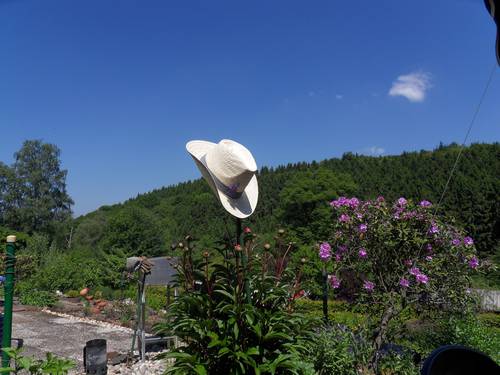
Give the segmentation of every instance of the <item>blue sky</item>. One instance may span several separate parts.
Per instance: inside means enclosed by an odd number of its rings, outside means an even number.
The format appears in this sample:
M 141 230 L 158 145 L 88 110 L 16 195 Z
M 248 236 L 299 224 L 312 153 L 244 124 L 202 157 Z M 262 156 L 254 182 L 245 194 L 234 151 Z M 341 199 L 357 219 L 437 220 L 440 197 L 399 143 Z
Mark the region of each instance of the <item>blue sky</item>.
M 107 204 L 119 202 L 152 189 L 198 177 L 198 172 L 183 146 L 190 139 L 217 141 L 226 137 L 244 143 L 253 153 L 259 166 L 337 157 L 348 151 L 384 155 L 436 147 L 440 143 L 461 142 L 495 60 L 493 48 L 496 30 L 481 0 L 361 1 L 187 1 L 134 1 L 0 0 L 0 160 L 8 164 L 25 139 L 42 139 L 61 147 L 63 167 L 68 169 L 68 189 L 75 202 L 74 211 L 77 216 Z M 471 142 L 500 141 L 500 71 L 498 67 L 470 137 Z

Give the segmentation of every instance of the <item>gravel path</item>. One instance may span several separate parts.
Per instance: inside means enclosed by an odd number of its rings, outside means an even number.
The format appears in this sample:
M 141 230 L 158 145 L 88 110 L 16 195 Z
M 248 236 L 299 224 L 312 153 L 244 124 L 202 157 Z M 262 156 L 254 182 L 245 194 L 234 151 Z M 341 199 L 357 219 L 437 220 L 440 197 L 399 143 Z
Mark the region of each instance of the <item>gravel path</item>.
M 39 358 L 45 358 L 45 352 L 51 351 L 55 355 L 76 360 L 79 370 L 83 369 L 83 348 L 88 340 L 103 338 L 107 340 L 107 351 L 125 352 L 131 349 L 132 330 L 126 328 L 82 318 L 78 318 L 68 315 L 43 311 L 30 311 L 26 310 L 14 312 L 13 317 L 13 337 L 24 339 L 24 353 Z

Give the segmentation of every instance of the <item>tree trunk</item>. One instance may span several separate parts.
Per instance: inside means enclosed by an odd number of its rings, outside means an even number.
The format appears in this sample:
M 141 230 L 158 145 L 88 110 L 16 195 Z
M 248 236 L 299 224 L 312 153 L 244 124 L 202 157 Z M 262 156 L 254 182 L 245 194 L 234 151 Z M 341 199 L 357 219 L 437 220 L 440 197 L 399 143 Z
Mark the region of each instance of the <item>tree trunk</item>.
M 372 357 L 370 361 L 370 368 L 374 370 L 376 369 L 378 357 L 378 352 L 382 346 L 386 338 L 386 334 L 388 329 L 389 322 L 395 314 L 394 308 L 391 303 L 383 313 L 379 328 L 374 339 L 373 346 L 374 351 Z

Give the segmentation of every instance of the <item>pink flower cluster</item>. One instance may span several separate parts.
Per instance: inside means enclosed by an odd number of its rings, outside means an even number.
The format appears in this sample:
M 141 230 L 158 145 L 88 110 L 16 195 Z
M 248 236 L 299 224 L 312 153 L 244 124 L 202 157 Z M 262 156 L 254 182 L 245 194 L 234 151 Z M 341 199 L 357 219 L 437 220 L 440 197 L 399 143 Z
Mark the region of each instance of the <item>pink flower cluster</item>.
M 329 243 L 325 242 L 323 242 L 320 246 L 319 252 L 319 256 L 321 260 L 325 262 L 328 261 L 331 257 L 331 247 Z
M 429 277 L 422 273 L 421 272 L 418 267 L 412 267 L 409 272 L 412 275 L 416 277 L 416 281 L 419 283 L 427 284 Z
M 339 207 L 346 206 L 352 208 L 357 208 L 359 204 L 359 200 L 355 197 L 348 199 L 350 198 L 343 197 L 339 197 L 339 198 L 335 200 L 330 202 L 330 205 L 335 208 L 341 208 Z
M 469 260 L 469 264 L 470 268 L 475 269 L 479 266 L 479 261 L 477 257 L 475 256 L 474 256 Z
M 422 200 L 419 205 L 422 207 L 427 208 L 427 207 L 431 207 L 432 205 L 432 203 L 430 201 L 426 200 Z
M 341 283 L 340 279 L 338 279 L 335 275 L 331 275 L 329 278 L 330 284 L 333 289 L 336 289 L 340 287 L 340 283 Z
M 362 248 L 360 248 L 358 254 L 360 258 L 365 258 L 367 257 L 367 253 L 366 249 Z
M 364 289 L 371 292 L 372 291 L 374 290 L 375 286 L 376 285 L 372 282 L 367 280 L 365 280 L 363 286 Z

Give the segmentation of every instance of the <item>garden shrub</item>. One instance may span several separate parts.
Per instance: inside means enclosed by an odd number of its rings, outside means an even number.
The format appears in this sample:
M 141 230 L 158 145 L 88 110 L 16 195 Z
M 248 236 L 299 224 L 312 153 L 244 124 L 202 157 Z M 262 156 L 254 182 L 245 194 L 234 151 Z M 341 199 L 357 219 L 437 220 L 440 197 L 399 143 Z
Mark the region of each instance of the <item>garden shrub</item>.
M 273 249 L 269 244 L 258 246 L 253 235 L 246 228 L 244 246 L 225 246 L 211 251 L 219 251 L 224 258 L 224 263 L 212 263 L 210 251 L 196 252 L 191 241 L 183 245 L 184 252 L 180 262 L 178 285 L 183 291 L 168 309 L 168 321 L 157 326 L 159 333 L 177 335 L 186 345 L 166 355 L 175 359 L 175 365 L 166 371 L 177 374 L 241 374 L 245 373 L 276 374 L 311 374 L 312 367 L 302 360 L 310 328 L 309 321 L 303 315 L 293 312 L 293 297 L 300 288 L 299 279 L 287 266 L 291 247 L 280 234 Z
M 331 203 L 334 214 L 332 231 L 328 240 L 320 245 L 319 256 L 324 262 L 325 271 L 330 273 L 329 278 L 331 287 L 335 290 L 348 290 L 353 300 L 365 306 L 368 316 L 376 328 L 373 337 L 374 354 L 387 342 L 393 338 L 394 332 L 390 334 L 391 321 L 398 316 L 410 306 L 418 314 L 424 311 L 436 309 L 449 313 L 469 311 L 473 299 L 470 290 L 470 271 L 479 268 L 479 260 L 475 254 L 474 241 L 457 228 L 443 222 L 434 215 L 431 202 L 425 201 L 415 204 L 401 197 L 391 205 L 382 197 L 369 201 L 360 201 L 356 198 L 341 197 Z M 375 366 L 375 356 L 372 360 L 372 367 Z
M 42 290 L 53 291 L 58 290 L 63 291 L 67 291 L 72 289 L 79 290 L 85 287 L 92 288 L 99 285 L 101 281 L 102 270 L 101 265 L 91 250 L 82 249 L 67 252 L 51 251 L 45 259 L 41 268 L 30 280 L 33 286 Z
M 309 360 L 313 365 L 318 375 L 350 375 L 356 373 L 357 363 L 352 349 L 354 342 L 352 334 L 350 332 L 334 327 L 322 329 L 311 339 L 309 346 Z
M 57 298 L 55 294 L 51 292 L 45 290 L 41 290 L 33 287 L 30 283 L 26 282 L 21 282 L 16 284 L 16 291 L 19 297 L 21 304 L 26 305 L 44 307 L 48 307 L 52 306 L 57 303 Z

